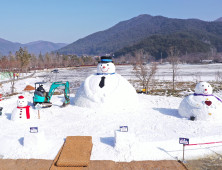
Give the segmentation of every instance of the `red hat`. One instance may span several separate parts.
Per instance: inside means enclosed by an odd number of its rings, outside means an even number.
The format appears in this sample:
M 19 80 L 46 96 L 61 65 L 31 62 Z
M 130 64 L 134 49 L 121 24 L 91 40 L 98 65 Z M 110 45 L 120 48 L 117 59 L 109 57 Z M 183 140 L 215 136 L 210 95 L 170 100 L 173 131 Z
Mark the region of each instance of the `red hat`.
M 20 96 L 17 98 L 22 99 L 24 98 L 24 96 Z

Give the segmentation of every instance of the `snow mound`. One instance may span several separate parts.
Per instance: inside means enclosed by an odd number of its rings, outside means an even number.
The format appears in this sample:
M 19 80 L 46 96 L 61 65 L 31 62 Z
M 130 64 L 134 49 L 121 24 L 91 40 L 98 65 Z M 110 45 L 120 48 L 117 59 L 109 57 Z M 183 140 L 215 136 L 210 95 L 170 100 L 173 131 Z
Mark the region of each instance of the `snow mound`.
M 24 91 L 28 91 L 35 90 L 35 88 L 33 86 L 29 85 L 27 85 L 24 90 Z

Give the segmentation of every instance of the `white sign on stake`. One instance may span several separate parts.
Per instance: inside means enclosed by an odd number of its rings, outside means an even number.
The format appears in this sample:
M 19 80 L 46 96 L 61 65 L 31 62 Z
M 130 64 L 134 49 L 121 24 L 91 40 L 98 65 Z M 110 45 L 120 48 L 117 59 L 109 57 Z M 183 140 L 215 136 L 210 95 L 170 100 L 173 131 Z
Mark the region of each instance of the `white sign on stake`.
M 120 131 L 123 132 L 128 132 L 128 126 L 120 126 Z
M 38 133 L 38 127 L 30 127 L 30 133 Z
M 39 110 L 42 109 L 42 105 L 38 103 L 35 105 L 36 110 L 38 110 L 38 119 L 40 119 L 40 114 Z
M 179 144 L 182 144 L 189 145 L 189 138 L 179 138 Z
M 179 144 L 183 144 L 183 161 L 181 162 L 186 163 L 185 159 L 184 158 L 185 149 L 185 145 L 189 145 L 189 138 L 179 138 Z
M 38 103 L 35 105 L 35 109 L 37 110 L 41 110 L 42 109 L 42 105 Z

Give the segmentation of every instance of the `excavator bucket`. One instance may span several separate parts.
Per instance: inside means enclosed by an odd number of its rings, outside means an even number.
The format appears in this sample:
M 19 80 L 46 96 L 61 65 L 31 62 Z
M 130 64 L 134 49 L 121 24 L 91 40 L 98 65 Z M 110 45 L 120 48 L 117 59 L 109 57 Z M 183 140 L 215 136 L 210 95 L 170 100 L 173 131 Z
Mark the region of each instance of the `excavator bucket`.
M 70 101 L 64 101 L 61 107 L 65 107 L 70 104 Z
M 51 107 L 52 105 L 51 101 L 50 103 L 42 103 L 42 107 L 45 107 L 43 108 L 47 107 Z

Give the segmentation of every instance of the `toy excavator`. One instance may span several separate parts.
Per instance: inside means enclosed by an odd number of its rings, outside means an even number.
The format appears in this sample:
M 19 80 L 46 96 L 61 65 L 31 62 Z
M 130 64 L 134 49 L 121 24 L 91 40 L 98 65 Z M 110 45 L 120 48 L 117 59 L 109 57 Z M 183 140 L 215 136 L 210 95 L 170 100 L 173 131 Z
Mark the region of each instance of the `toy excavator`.
M 70 104 L 69 93 L 69 83 L 68 81 L 64 83 L 62 82 L 53 82 L 49 90 L 49 92 L 46 92 L 44 88 L 43 89 L 43 84 L 47 83 L 45 82 L 36 82 L 35 85 L 35 90 L 34 94 L 33 101 L 34 106 L 38 103 L 42 105 L 42 107 L 50 107 L 52 106 L 52 102 L 51 104 L 50 100 L 56 88 L 63 86 L 65 86 L 64 93 L 65 101 L 63 103 L 62 107 L 64 107 L 69 104 Z

